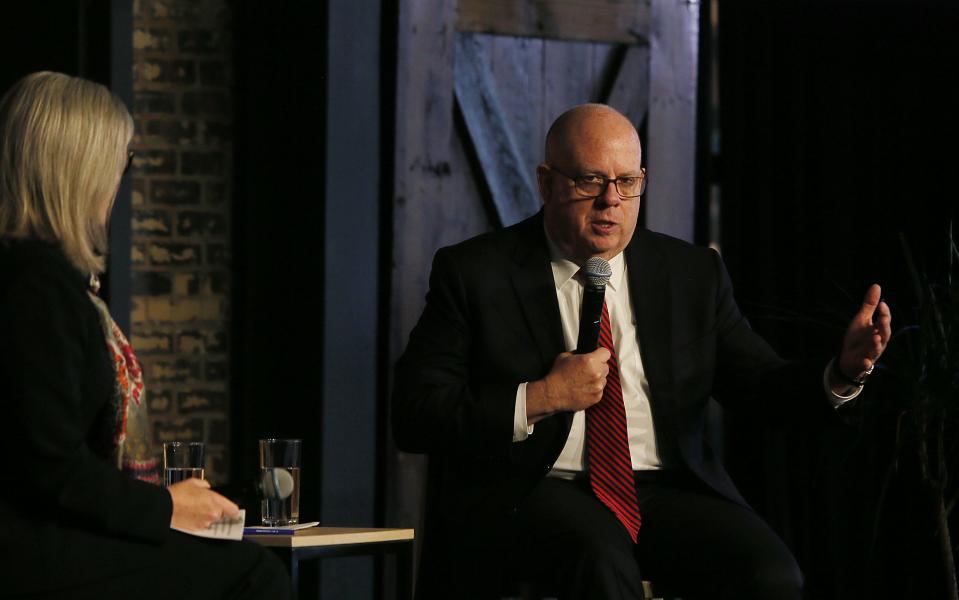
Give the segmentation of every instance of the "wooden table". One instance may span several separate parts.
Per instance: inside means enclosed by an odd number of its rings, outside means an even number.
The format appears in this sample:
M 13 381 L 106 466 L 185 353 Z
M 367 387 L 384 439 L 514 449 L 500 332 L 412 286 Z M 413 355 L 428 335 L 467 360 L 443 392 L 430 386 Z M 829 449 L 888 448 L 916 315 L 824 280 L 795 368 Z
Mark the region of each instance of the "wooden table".
M 299 561 L 334 556 L 377 555 L 394 555 L 396 562 L 397 584 L 397 600 L 412 600 L 412 570 L 414 529 L 317 527 L 297 531 L 291 535 L 248 535 L 244 538 L 275 549 L 289 566 L 294 600 L 298 597 L 299 577 Z

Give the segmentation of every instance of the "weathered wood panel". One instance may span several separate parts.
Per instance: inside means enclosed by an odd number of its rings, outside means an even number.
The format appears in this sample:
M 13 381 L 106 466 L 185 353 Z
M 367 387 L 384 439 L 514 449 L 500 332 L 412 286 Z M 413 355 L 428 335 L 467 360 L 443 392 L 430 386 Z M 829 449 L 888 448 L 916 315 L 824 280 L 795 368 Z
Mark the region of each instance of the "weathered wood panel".
M 625 60 L 619 61 L 620 51 L 615 44 L 574 42 L 569 43 L 547 40 L 496 35 L 475 35 L 474 38 L 488 51 L 490 65 L 499 93 L 500 102 L 511 123 L 515 142 L 526 162 L 528 171 L 535 179 L 535 168 L 543 159 L 544 139 L 549 126 L 560 113 L 578 103 L 587 102 L 606 102 L 621 110 L 638 125 L 641 121 L 648 104 L 648 48 L 644 46 L 629 46 L 625 53 Z
M 452 177 L 450 182 L 450 195 L 446 200 L 457 204 L 456 220 L 443 225 L 454 233 L 437 238 L 437 248 L 442 246 L 461 241 L 492 230 L 499 227 L 498 223 L 493 222 L 477 178 L 483 176 L 474 172 L 469 156 L 469 137 L 458 132 L 453 138 L 451 152 L 451 163 L 457 176 Z M 456 235 L 456 239 L 450 240 L 451 235 Z
M 398 19 L 397 82 L 393 216 L 394 237 L 390 319 L 390 368 L 405 346 L 408 335 L 422 309 L 432 255 L 444 235 L 456 237 L 460 232 L 448 232 L 444 226 L 448 212 L 455 210 L 455 205 L 451 200 L 453 113 L 453 75 L 454 3 L 444 0 L 409 0 L 400 3 Z M 420 527 L 426 463 L 422 456 L 394 452 L 386 469 L 393 474 L 387 481 L 389 502 L 386 524 Z
M 593 76 L 592 44 L 584 42 L 569 42 L 545 40 L 543 50 L 543 70 L 542 77 L 544 92 L 543 111 L 541 115 L 544 133 L 556 118 L 566 110 L 575 105 L 596 100 L 593 94 L 594 87 Z
M 451 144 L 453 136 L 453 83 L 454 5 L 447 0 L 412 0 L 400 3 L 397 67 L 400 73 L 397 93 L 395 185 L 393 209 L 394 224 L 393 331 L 391 346 L 394 355 L 405 346 L 406 337 L 419 313 L 428 275 L 423 266 L 429 264 L 442 229 L 437 227 L 455 204 L 448 200 L 450 179 L 454 176 L 451 163 Z
M 647 150 L 650 178 L 646 197 L 647 227 L 692 242 L 694 232 L 697 68 L 698 62 L 699 3 L 680 0 L 652 0 L 652 24 L 650 47 L 650 100 Z
M 648 37 L 649 23 L 649 0 L 458 0 L 456 27 L 462 31 L 498 34 L 516 36 L 631 44 L 642 43 Z
M 607 95 L 615 74 L 615 68 L 618 62 L 616 57 L 621 53 L 620 49 L 624 48 L 624 44 L 613 44 L 594 42 L 590 51 L 592 58 L 592 78 L 591 97 L 594 102 L 602 102 Z
M 490 58 L 490 64 L 502 107 L 513 132 L 513 138 L 522 157 L 523 167 L 535 187 L 535 168 L 543 159 L 543 141 L 546 132 L 541 115 L 543 104 L 543 93 L 542 78 L 544 41 L 540 39 L 476 34 L 475 38 L 484 48 Z
M 646 118 L 649 104 L 649 48 L 645 46 L 630 46 L 626 51 L 609 94 L 605 102 L 623 113 L 638 128 L 642 122 Z
M 500 103 L 498 90 L 491 71 L 485 49 L 471 34 L 457 34 L 454 68 L 454 86 L 456 98 L 462 112 L 472 144 L 480 163 L 501 226 L 512 225 L 535 213 L 540 208 L 532 179 L 526 170 L 505 112 Z

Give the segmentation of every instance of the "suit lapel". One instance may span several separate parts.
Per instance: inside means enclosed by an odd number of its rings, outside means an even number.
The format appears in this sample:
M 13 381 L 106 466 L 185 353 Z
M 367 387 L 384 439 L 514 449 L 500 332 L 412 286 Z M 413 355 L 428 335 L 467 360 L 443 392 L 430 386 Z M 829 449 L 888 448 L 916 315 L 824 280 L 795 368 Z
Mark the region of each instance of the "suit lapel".
M 556 298 L 556 288 L 543 226 L 542 212 L 527 222 L 533 230 L 524 232 L 513 256 L 515 262 L 510 278 L 520 306 L 539 353 L 542 364 L 546 366 L 545 375 L 558 354 L 566 351 L 566 342 L 563 337 L 563 323 L 559 313 L 559 302 Z M 573 412 L 563 412 L 558 420 L 553 418 L 538 422 L 540 440 L 550 440 L 550 465 L 559 455 L 573 422 Z M 513 444 L 513 448 L 521 451 L 525 446 L 521 444 Z
M 650 238 L 648 232 L 638 229 L 632 242 L 625 251 L 627 264 L 630 294 L 634 308 L 641 353 L 647 377 L 650 382 L 665 383 L 671 378 L 670 327 L 671 307 L 669 277 L 663 257 Z
M 511 281 L 522 311 L 544 364 L 551 365 L 557 354 L 565 351 L 561 320 L 545 237 L 542 226 L 541 213 L 526 223 L 528 230 L 518 237 L 518 241 L 514 254 L 514 265 L 511 274 Z
M 542 212 L 525 222 L 527 228 L 519 238 L 514 255 L 514 267 L 510 278 L 520 306 L 544 365 L 551 366 L 556 356 L 566 350 L 561 318 L 543 226 Z M 540 426 L 551 430 L 555 423 L 562 423 L 556 433 L 552 459 L 558 456 L 572 423 L 573 413 L 562 413 L 560 422 L 549 419 L 541 422 Z
M 663 256 L 647 230 L 636 229 L 633 240 L 625 252 L 628 269 L 629 289 L 635 313 L 640 350 L 644 369 L 650 388 L 650 400 L 655 423 L 675 422 L 670 395 L 672 375 L 671 328 L 672 302 L 669 281 L 670 276 Z M 657 427 L 657 435 L 666 435 L 667 431 L 661 427 Z

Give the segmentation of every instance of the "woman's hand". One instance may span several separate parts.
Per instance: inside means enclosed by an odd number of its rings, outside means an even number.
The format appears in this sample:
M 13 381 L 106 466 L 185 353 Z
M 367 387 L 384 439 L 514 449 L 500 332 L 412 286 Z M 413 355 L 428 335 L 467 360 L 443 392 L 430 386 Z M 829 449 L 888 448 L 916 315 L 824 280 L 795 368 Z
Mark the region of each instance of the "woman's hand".
M 234 517 L 238 514 L 239 508 L 235 503 L 217 493 L 210 490 L 210 484 L 206 480 L 195 478 L 190 478 L 167 487 L 173 502 L 173 510 L 171 520 L 172 527 L 193 531 L 204 529 L 224 517 Z

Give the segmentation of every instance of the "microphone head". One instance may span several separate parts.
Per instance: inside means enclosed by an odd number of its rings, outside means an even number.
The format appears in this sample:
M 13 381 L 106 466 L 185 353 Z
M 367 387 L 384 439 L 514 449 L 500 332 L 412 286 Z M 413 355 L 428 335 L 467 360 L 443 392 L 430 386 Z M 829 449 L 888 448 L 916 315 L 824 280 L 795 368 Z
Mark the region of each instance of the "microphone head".
M 263 498 L 284 500 L 292 494 L 294 486 L 294 481 L 292 476 L 287 470 L 280 468 L 264 468 L 260 479 L 257 483 L 258 490 Z
M 607 261 L 600 257 L 592 257 L 586 261 L 585 265 L 581 269 L 583 274 L 590 286 L 604 287 L 608 282 L 612 274 L 611 266 Z

